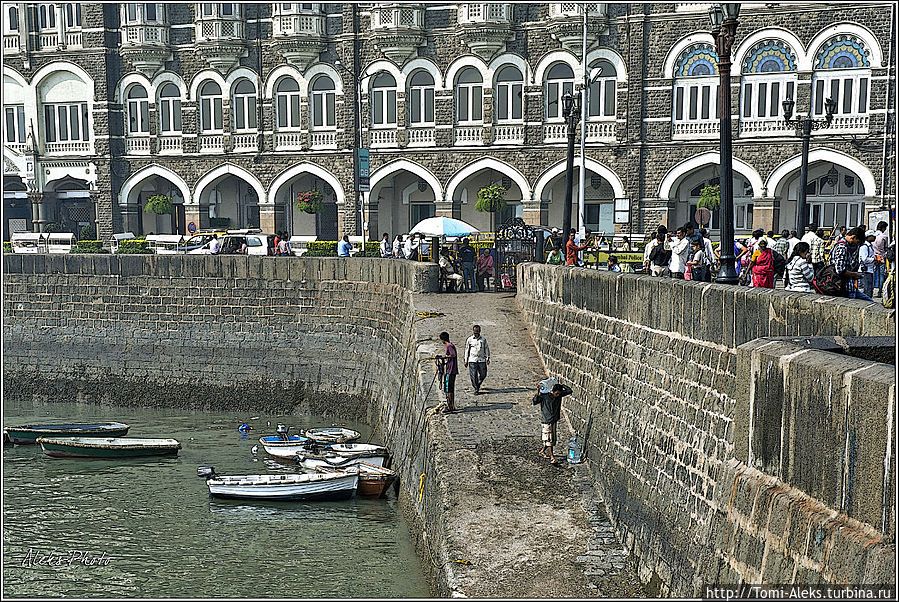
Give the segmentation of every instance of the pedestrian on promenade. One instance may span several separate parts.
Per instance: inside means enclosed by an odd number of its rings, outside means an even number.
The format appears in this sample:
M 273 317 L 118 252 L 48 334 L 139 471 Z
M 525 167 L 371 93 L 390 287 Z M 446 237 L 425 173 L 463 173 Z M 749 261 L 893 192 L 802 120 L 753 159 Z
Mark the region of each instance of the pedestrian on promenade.
M 874 286 L 878 289 L 878 293 L 881 294 L 880 290 L 885 279 L 886 275 L 885 263 L 884 259 L 889 243 L 889 237 L 887 233 L 888 225 L 886 221 L 881 221 L 877 224 L 875 240 L 873 246 L 876 255 Z
M 468 238 L 463 238 L 461 247 L 458 252 L 458 257 L 461 263 L 464 290 L 469 293 L 478 291 L 475 278 L 475 264 L 477 260 L 477 251 L 471 246 Z
M 802 242 L 798 242 L 794 248 L 787 266 L 787 276 L 788 280 L 786 290 L 801 292 L 812 292 L 811 284 L 814 279 L 814 270 L 810 263 L 807 261 L 810 251 L 808 243 Z
M 695 226 L 692 222 L 688 221 L 683 227 L 685 235 L 689 242 L 687 248 L 694 241 L 698 241 L 702 244 L 701 238 L 701 234 L 695 230 Z
M 212 239 L 209 244 L 209 254 L 219 254 L 221 247 L 221 245 L 218 239 L 218 235 L 213 233 Z
M 481 386 L 487 375 L 487 367 L 490 362 L 490 353 L 488 344 L 486 338 L 481 335 L 481 327 L 475 324 L 472 328 L 473 334 L 466 341 L 465 350 L 463 358 L 464 364 L 468 368 L 471 381 L 475 391 L 474 395 L 479 395 Z
M 397 234 L 392 244 L 392 256 L 399 259 L 403 257 L 402 249 L 403 245 L 403 239 L 402 235 Z
M 477 264 L 477 282 L 478 290 L 482 292 L 488 288 L 490 279 L 494 277 L 494 259 L 489 249 L 481 249 Z
M 809 232 L 803 236 L 802 241 L 810 244 L 809 260 L 816 274 L 825 266 L 825 242 L 823 238 L 823 229 L 819 228 L 814 223 L 809 226 Z
M 557 441 L 557 424 L 561 416 L 561 405 L 563 397 L 572 393 L 570 387 L 560 384 L 555 384 L 549 393 L 542 393 L 538 382 L 537 391 L 533 398 L 532 405 L 540 405 L 541 417 L 541 437 L 543 446 L 538 454 L 543 457 L 549 459 L 551 464 L 558 466 L 559 462 L 554 458 L 553 449 Z
M 564 257 L 561 249 L 557 248 L 552 250 L 547 258 L 547 264 L 552 265 L 562 265 L 564 262 Z
M 702 282 L 711 282 L 711 267 L 712 259 L 703 247 L 702 243 L 694 240 L 691 245 L 691 259 L 686 263 L 691 269 L 692 280 Z
M 344 235 L 342 239 L 338 244 L 338 257 L 350 257 L 350 253 L 353 247 L 349 240 L 348 235 Z
M 389 234 L 385 232 L 380 243 L 380 252 L 382 258 L 389 258 L 393 257 L 393 251 L 391 243 L 389 239 Z
M 781 233 L 781 237 L 776 240 L 772 249 L 784 257 L 790 256 L 790 250 L 789 231 L 784 229 Z
M 406 259 L 417 262 L 419 249 L 417 236 L 413 234 L 407 234 L 404 246 L 404 255 Z
M 277 246 L 277 254 L 280 256 L 290 256 L 291 252 L 286 231 L 281 236 Z
M 620 273 L 622 270 L 619 264 L 617 256 L 613 255 L 609 255 L 607 262 L 607 270 L 611 272 Z
M 876 234 L 874 230 L 868 230 L 865 234 L 865 241 L 860 244 L 859 251 L 859 270 L 863 275 L 861 282 L 864 293 L 869 297 L 873 297 L 874 281 L 874 275 L 876 263 L 876 255 L 873 244 L 876 239 Z
M 649 253 L 645 255 L 649 273 L 653 276 L 665 276 L 670 262 L 672 253 L 664 247 L 666 242 L 665 237 L 667 231 L 663 232 L 661 230 L 656 233 L 655 238 L 647 247 L 651 246 Z
M 445 247 L 440 250 L 438 262 L 441 274 L 447 285 L 447 292 L 461 291 L 462 287 L 462 276 L 457 274 L 450 258 L 448 249 Z
M 677 279 L 684 279 L 684 274 L 686 270 L 686 261 L 689 254 L 691 241 L 687 237 L 685 228 L 678 228 L 675 233 L 676 238 L 673 241 L 670 233 L 666 233 L 665 250 L 671 252 L 671 256 L 668 267 L 672 276 Z
M 788 248 L 786 256 L 791 257 L 795 248 L 795 246 L 800 240 L 797 235 L 797 230 L 790 230 L 790 237 L 788 240 Z
M 569 234 L 568 241 L 566 244 L 566 266 L 573 266 L 577 265 L 578 259 L 578 253 L 583 250 L 586 249 L 589 243 L 585 243 L 584 245 L 578 245 L 576 241 L 576 234 L 573 228 Z
M 766 238 L 761 238 L 758 242 L 755 250 L 752 255 L 749 265 L 749 270 L 752 275 L 753 283 L 753 287 L 774 288 L 774 255 L 772 250 L 768 246 L 768 242 Z
M 449 334 L 444 331 L 439 334 L 439 340 L 445 344 L 445 355 L 436 357 L 444 361 L 444 372 L 442 380 L 442 388 L 446 396 L 446 408 L 443 413 L 454 413 L 456 410 L 454 400 L 454 392 L 455 380 L 458 373 L 457 354 L 456 348 L 450 341 Z

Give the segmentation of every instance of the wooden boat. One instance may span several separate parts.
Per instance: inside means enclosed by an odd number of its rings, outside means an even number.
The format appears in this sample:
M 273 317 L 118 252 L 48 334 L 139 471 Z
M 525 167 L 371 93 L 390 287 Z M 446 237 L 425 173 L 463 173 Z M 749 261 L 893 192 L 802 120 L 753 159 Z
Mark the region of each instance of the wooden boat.
M 329 445 L 326 450 L 334 453 L 339 456 L 346 457 L 365 458 L 384 457 L 388 457 L 388 451 L 386 447 L 372 444 L 354 443 L 341 443 Z
M 338 427 L 325 427 L 321 428 L 316 428 L 305 431 L 305 436 L 319 443 L 332 444 L 346 443 L 359 439 L 361 435 L 356 431 L 350 429 Z
M 105 458 L 124 458 L 169 455 L 176 455 L 181 447 L 180 443 L 174 439 L 122 438 L 57 437 L 40 437 L 36 440 L 41 446 L 45 454 L 52 457 Z
M 362 463 L 368 463 L 377 466 L 383 466 L 387 456 L 361 457 L 348 457 L 326 452 L 321 454 L 305 453 L 299 454 L 293 458 L 304 468 L 310 470 L 315 470 L 320 467 L 344 469 L 358 465 Z
M 382 497 L 388 488 L 396 479 L 396 473 L 390 469 L 365 462 L 361 462 L 345 470 L 349 471 L 357 470 L 359 474 L 359 481 L 357 489 L 358 495 L 366 497 Z M 318 467 L 317 472 L 328 474 L 344 470 L 328 467 Z
M 291 435 L 285 439 L 285 438 L 279 435 L 264 436 L 259 439 L 259 443 L 269 455 L 281 458 L 291 458 L 307 450 L 308 446 L 315 442 L 310 438 L 298 435 Z
M 205 477 L 210 496 L 218 498 L 269 501 L 326 501 L 350 499 L 355 496 L 359 479 L 358 471 L 336 471 L 328 473 L 276 474 L 254 475 L 236 475 L 232 476 L 216 475 L 213 467 L 199 467 L 198 476 Z
M 18 444 L 35 444 L 37 437 L 121 437 L 127 434 L 130 426 L 119 422 L 105 422 L 103 423 L 89 423 L 35 424 L 9 427 L 5 429 L 10 442 Z

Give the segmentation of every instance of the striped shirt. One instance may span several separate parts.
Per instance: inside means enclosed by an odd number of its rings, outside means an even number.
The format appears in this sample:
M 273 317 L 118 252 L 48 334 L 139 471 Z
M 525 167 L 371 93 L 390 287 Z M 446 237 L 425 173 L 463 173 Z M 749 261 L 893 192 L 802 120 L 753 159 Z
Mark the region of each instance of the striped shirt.
M 810 250 L 809 259 L 812 264 L 825 262 L 824 252 L 825 250 L 824 240 L 818 236 L 814 236 L 812 239 L 810 236 Z

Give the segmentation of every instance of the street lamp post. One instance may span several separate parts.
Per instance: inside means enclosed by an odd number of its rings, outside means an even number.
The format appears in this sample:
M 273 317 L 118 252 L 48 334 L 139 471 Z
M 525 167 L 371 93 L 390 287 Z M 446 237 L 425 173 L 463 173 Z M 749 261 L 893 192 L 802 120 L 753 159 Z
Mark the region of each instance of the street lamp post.
M 731 68 L 731 52 L 738 23 L 737 18 L 740 6 L 736 3 L 714 4 L 708 11 L 715 39 L 718 58 L 719 81 L 718 106 L 720 134 L 720 201 L 721 219 L 719 252 L 720 260 L 720 268 L 715 282 L 723 284 L 738 284 L 738 276 L 735 270 L 734 243 L 734 216 L 732 159 L 731 92 L 730 74 Z
M 563 109 L 563 116 L 567 121 L 568 146 L 566 176 L 565 201 L 563 209 L 563 244 L 567 244 L 568 237 L 572 226 L 572 196 L 574 161 L 574 149 L 576 134 L 576 128 L 580 113 L 580 92 L 576 96 L 567 91 L 562 97 Z
M 812 130 L 829 126 L 832 121 L 836 106 L 836 101 L 831 98 L 827 98 L 824 103 L 825 113 L 825 118 L 820 120 L 812 119 L 811 108 L 806 116 L 797 114 L 795 119 L 791 119 L 795 105 L 794 99 L 788 98 L 782 102 L 785 123 L 789 126 L 795 127 L 796 133 L 802 140 L 802 147 L 799 189 L 796 212 L 796 229 L 801 235 L 809 223 L 806 200 L 808 173 L 808 160 L 811 134 Z

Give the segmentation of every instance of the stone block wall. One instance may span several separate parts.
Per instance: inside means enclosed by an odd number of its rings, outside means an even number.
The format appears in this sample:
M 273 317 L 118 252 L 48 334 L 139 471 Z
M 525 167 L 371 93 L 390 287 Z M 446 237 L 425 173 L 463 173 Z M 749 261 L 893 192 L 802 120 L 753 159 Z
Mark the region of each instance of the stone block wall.
M 820 492 L 804 482 L 787 482 L 780 474 L 767 475 L 741 462 L 735 449 L 737 426 L 745 430 L 739 398 L 751 386 L 738 368 L 738 347 L 761 337 L 894 335 L 894 312 L 868 303 L 767 290 L 763 291 L 588 270 L 526 264 L 518 267 L 518 300 L 532 328 L 534 340 L 549 373 L 571 386 L 574 392 L 565 405 L 573 427 L 587 438 L 587 456 L 619 535 L 637 558 L 640 578 L 661 593 L 685 596 L 702 595 L 704 584 L 819 582 L 876 583 L 892 581 L 894 544 L 885 542 L 880 523 L 864 524 L 814 498 Z M 861 541 L 865 544 L 864 567 L 847 567 L 841 554 Z M 871 367 L 883 365 L 850 357 Z M 843 448 L 824 451 L 840 455 Z

